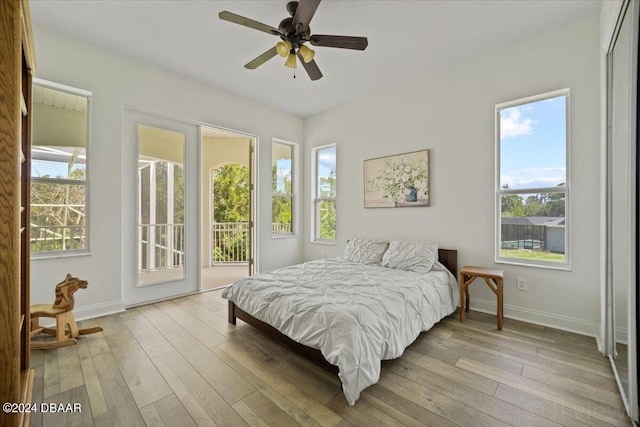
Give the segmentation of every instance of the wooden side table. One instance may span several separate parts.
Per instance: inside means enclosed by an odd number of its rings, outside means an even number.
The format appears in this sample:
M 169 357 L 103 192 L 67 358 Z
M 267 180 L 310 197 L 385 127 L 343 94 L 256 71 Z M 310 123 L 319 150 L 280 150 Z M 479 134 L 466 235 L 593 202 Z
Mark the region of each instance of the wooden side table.
M 466 266 L 459 271 L 460 293 L 461 298 L 460 307 L 460 322 L 464 321 L 465 312 L 469 312 L 470 298 L 468 286 L 477 278 L 483 278 L 486 283 L 489 287 L 497 296 L 497 329 L 502 331 L 503 315 L 503 270 L 496 270 L 479 267 Z

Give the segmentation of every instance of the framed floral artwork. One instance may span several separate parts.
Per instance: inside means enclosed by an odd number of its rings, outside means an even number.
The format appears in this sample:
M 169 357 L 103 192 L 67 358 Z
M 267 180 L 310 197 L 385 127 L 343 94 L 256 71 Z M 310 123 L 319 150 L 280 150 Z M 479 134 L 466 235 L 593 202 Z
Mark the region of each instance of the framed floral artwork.
M 364 200 L 365 208 L 384 207 L 406 207 L 429 206 L 429 149 L 402 154 L 366 160 L 364 162 L 364 181 L 365 185 Z

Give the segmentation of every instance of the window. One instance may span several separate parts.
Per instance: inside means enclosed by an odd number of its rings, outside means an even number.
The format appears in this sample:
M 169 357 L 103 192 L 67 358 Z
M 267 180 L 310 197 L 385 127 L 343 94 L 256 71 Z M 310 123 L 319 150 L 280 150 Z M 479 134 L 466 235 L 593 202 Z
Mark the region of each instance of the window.
M 91 93 L 83 90 L 35 79 L 33 89 L 32 145 L 31 154 L 31 251 L 34 257 L 68 253 L 85 252 L 89 250 L 87 158 L 89 110 Z
M 288 143 L 272 141 L 272 236 L 290 235 L 294 234 L 294 222 L 293 218 L 294 214 L 294 175 L 295 171 L 294 162 L 294 145 Z
M 569 178 L 567 157 L 568 145 L 569 90 L 565 89 L 503 104 L 496 105 L 497 176 L 496 181 L 496 208 L 497 216 L 496 261 L 559 268 L 569 268 L 568 233 Z
M 314 177 L 313 222 L 312 241 L 331 243 L 335 242 L 336 234 L 336 144 L 329 145 L 315 148 L 312 151 Z

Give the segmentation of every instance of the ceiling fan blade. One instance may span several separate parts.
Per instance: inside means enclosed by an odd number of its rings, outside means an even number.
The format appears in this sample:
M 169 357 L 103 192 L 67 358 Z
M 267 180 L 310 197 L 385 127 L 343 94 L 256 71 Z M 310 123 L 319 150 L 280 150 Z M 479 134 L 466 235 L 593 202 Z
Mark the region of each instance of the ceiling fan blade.
M 244 67 L 248 69 L 255 69 L 270 59 L 277 55 L 277 51 L 275 46 L 274 46 L 257 57 L 245 65 Z
M 308 31 L 310 22 L 321 0 L 300 0 L 298 4 L 296 12 L 293 18 L 292 24 L 292 28 L 296 30 L 296 34 Z
M 365 50 L 368 45 L 368 41 L 366 37 L 343 36 L 335 35 L 314 35 L 310 37 L 310 43 L 315 46 L 319 46 L 339 48 L 359 50 Z
M 227 11 L 223 11 L 219 13 L 219 18 L 223 20 L 245 26 L 254 29 L 267 33 L 276 35 L 281 34 L 279 30 L 273 27 L 245 17 Z
M 312 81 L 318 80 L 323 77 L 323 75 L 316 63 L 314 59 L 308 63 L 305 63 L 300 53 L 297 54 L 299 60 Z

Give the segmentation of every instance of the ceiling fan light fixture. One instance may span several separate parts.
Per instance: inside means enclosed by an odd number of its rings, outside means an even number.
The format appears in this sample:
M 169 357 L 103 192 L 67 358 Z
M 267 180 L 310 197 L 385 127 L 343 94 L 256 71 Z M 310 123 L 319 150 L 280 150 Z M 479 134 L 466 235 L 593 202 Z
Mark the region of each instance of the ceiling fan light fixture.
M 312 61 L 313 60 L 315 55 L 315 51 L 305 45 L 301 45 L 299 49 L 299 52 L 303 59 L 304 63 L 308 63 Z
M 295 53 L 290 53 L 287 58 L 286 63 L 285 61 L 285 66 L 291 68 L 295 69 L 297 66 L 297 62 Z
M 283 40 L 285 41 L 281 41 L 276 44 L 276 49 L 278 54 L 283 57 L 286 57 L 289 53 L 292 48 L 292 47 L 291 43 L 287 40 Z
M 297 65 L 297 58 L 299 58 L 306 73 L 313 82 L 324 77 L 314 59 L 315 51 L 303 44 L 309 42 L 310 45 L 364 51 L 369 43 L 366 37 L 312 34 L 309 25 L 321 0 L 288 0 L 287 9 L 290 16 L 282 20 L 277 28 L 231 12 L 223 11 L 218 14 L 219 19 L 279 37 L 275 45 L 243 66 L 247 69 L 254 70 L 277 55 L 286 58 L 284 66 L 293 69 L 294 78 Z

